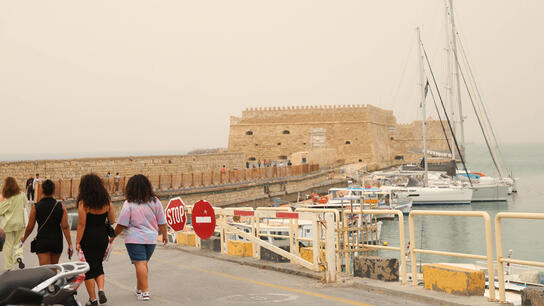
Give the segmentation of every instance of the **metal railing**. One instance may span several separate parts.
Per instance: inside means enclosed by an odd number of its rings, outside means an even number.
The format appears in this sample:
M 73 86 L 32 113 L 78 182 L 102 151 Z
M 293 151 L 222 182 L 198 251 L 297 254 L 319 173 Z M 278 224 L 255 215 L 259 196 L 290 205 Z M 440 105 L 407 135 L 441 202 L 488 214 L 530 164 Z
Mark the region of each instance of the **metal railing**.
M 495 277 L 494 275 L 493 256 L 492 237 L 491 218 L 487 212 L 479 211 L 435 211 L 418 210 L 410 212 L 409 217 L 410 252 L 411 258 L 412 284 L 417 286 L 417 276 L 416 253 L 428 254 L 446 256 L 475 259 L 486 260 L 488 268 L 489 289 L 490 301 L 495 301 L 495 286 L 491 285 L 494 281 Z M 483 219 L 485 228 L 486 255 L 480 255 L 464 253 L 440 251 L 437 251 L 425 249 L 415 249 L 415 236 L 414 217 L 415 215 L 438 216 L 451 216 L 474 217 L 480 217 Z
M 331 213 L 334 215 L 335 221 L 335 229 L 339 229 L 340 216 L 339 211 L 335 209 L 326 209 L 306 208 L 298 208 L 294 211 L 301 213 L 301 214 L 312 213 Z M 340 236 L 340 232 L 338 232 L 337 235 L 338 236 L 334 238 L 335 244 L 334 248 L 336 255 L 336 271 L 340 273 L 341 269 L 340 252 L 336 251 L 339 249 Z M 326 256 L 330 256 L 332 255 L 328 255 Z
M 541 267 L 544 267 L 544 262 L 531 261 L 514 259 L 508 258 L 503 258 L 502 249 L 502 224 L 501 220 L 506 218 L 511 219 L 521 219 L 544 220 L 544 213 L 527 213 L 505 212 L 499 212 L 495 217 L 495 230 L 496 248 L 498 269 L 499 287 L 499 302 L 504 303 L 506 299 L 505 294 L 504 265 L 504 263 L 520 264 L 525 265 Z M 491 276 L 490 279 L 490 288 L 496 286 L 491 286 Z
M 356 246 L 350 243 L 344 244 L 344 250 L 338 250 L 339 255 L 341 252 L 346 260 L 345 253 L 355 253 L 371 249 L 377 250 L 381 249 L 385 250 L 398 251 L 400 252 L 400 268 L 401 284 L 407 284 L 406 257 L 404 253 L 405 237 L 405 229 L 403 213 L 399 210 L 364 209 L 357 211 L 344 211 L 344 218 L 348 215 L 361 215 L 361 219 L 363 215 L 395 215 L 398 217 L 399 239 L 400 246 L 398 247 L 375 244 L 362 243 Z M 349 265 L 346 264 L 346 272 L 349 273 Z M 339 230 L 338 233 L 344 232 L 348 233 L 346 229 L 342 230 Z M 357 231 L 362 229 L 352 228 L 351 231 Z M 345 260 L 346 263 L 349 261 Z
M 227 243 L 229 234 L 237 235 L 245 240 L 251 242 L 253 249 L 253 257 L 260 258 L 260 248 L 262 247 L 287 259 L 294 263 L 316 272 L 324 271 L 326 282 L 335 282 L 337 269 L 335 241 L 334 237 L 338 213 L 316 209 L 295 210 L 294 212 L 289 208 L 277 208 L 265 207 L 255 208 L 232 208 L 216 209 L 215 214 L 218 221 L 216 230 L 221 236 L 221 253 L 227 253 Z M 312 262 L 308 261 L 299 254 L 298 244 L 303 241 L 312 243 Z M 312 232 L 311 238 L 299 237 L 299 220 L 311 220 Z M 289 243 L 289 251 L 284 250 L 270 242 L 268 238 L 286 239 Z M 235 217 L 249 218 L 242 225 L 248 228 L 248 232 L 236 227 Z M 266 221 L 273 221 L 266 229 L 262 227 L 266 225 Z M 284 220 L 288 221 L 278 223 L 274 220 Z M 272 227 L 278 226 L 277 230 Z M 324 252 L 325 257 L 321 258 Z M 288 235 L 282 234 L 283 231 Z
M 252 242 L 255 257 L 257 257 L 261 246 L 287 258 L 293 263 L 303 266 L 314 271 L 318 271 L 324 266 L 328 282 L 336 280 L 335 274 L 341 271 L 342 255 L 347 269 L 348 263 L 346 254 L 357 253 L 371 249 L 376 251 L 381 249 L 400 252 L 401 275 L 401 284 L 407 284 L 407 260 L 404 254 L 405 236 L 404 216 L 400 210 L 382 210 L 368 209 L 343 212 L 344 221 L 348 215 L 398 215 L 399 240 L 400 246 L 373 245 L 367 241 L 352 243 L 342 236 L 347 233 L 345 225 L 341 227 L 339 211 L 334 209 L 298 208 L 293 212 L 290 208 L 275 208 L 265 207 L 254 209 L 250 207 L 222 208 L 214 207 L 219 224 L 217 224 L 221 239 L 221 252 L 226 253 L 227 234 L 237 234 Z M 483 211 L 438 211 L 416 210 L 409 214 L 409 230 L 410 242 L 409 246 L 412 276 L 412 285 L 417 285 L 417 253 L 434 255 L 483 260 L 487 261 L 487 269 L 489 284 L 489 301 L 496 301 L 495 276 L 493 250 L 493 234 L 491 224 L 491 219 L 488 213 Z M 416 215 L 431 216 L 452 216 L 481 218 L 484 222 L 486 255 L 422 249 L 415 248 L 415 232 L 414 219 Z M 544 213 L 530 213 L 500 212 L 495 217 L 495 235 L 498 270 L 499 302 L 506 302 L 505 291 L 504 263 L 517 264 L 540 267 L 544 267 L 544 262 L 522 260 L 503 257 L 502 246 L 502 219 L 521 219 L 544 220 Z M 289 235 L 263 233 L 259 227 L 263 219 L 283 219 L 277 213 L 293 214 L 297 216 L 288 216 L 282 217 L 289 219 L 288 229 Z M 235 216 L 235 211 L 246 212 L 251 220 L 252 233 L 247 233 L 227 225 L 227 218 Z M 313 249 L 313 262 L 308 262 L 301 257 L 297 246 L 300 241 L 311 242 Z M 264 237 L 289 239 L 290 251 L 279 250 L 260 239 Z M 298 230 L 298 219 L 312 221 L 312 239 L 299 237 Z M 328 262 L 319 262 L 324 251 Z M 187 205 L 187 215 L 192 213 L 192 205 Z M 200 239 L 196 236 L 196 246 L 200 247 Z M 356 227 L 348 229 L 351 231 L 362 230 Z M 189 224 L 185 230 L 192 230 Z M 333 224 L 335 230 L 331 230 Z

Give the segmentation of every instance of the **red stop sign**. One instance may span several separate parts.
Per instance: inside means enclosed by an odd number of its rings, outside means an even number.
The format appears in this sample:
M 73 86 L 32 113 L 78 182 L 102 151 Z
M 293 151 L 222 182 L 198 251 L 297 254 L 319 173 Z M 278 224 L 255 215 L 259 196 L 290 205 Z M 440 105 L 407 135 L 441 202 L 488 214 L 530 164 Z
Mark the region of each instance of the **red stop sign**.
M 179 231 L 183 230 L 184 226 L 185 226 L 187 217 L 185 211 L 185 205 L 181 198 L 177 197 L 170 200 L 165 210 L 165 215 L 167 223 L 174 231 Z
M 192 225 L 195 232 L 201 239 L 206 239 L 210 238 L 213 234 L 215 230 L 216 221 L 215 218 L 215 214 L 213 209 L 209 202 L 203 200 L 199 200 L 194 206 L 192 212 Z

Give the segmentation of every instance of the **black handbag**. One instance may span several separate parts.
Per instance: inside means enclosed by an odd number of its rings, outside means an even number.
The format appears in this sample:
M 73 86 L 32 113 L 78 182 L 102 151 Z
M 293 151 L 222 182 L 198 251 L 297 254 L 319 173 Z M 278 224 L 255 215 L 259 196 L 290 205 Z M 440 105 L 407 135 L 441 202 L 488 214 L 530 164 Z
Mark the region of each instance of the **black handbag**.
M 30 250 L 32 253 L 36 253 L 37 251 L 37 241 L 35 237 L 31 242 L 30 245 Z
M 41 229 L 43 228 L 50 218 L 53 212 L 57 205 L 58 205 L 59 201 L 57 201 L 51 210 L 51 211 L 44 223 L 41 225 L 37 231 L 36 236 L 31 242 L 30 245 L 30 250 L 32 253 L 36 253 L 37 251 L 37 236 Z
M 107 220 L 105 224 L 106 230 L 107 235 L 112 238 L 115 237 L 115 231 L 110 222 L 109 218 L 107 218 Z

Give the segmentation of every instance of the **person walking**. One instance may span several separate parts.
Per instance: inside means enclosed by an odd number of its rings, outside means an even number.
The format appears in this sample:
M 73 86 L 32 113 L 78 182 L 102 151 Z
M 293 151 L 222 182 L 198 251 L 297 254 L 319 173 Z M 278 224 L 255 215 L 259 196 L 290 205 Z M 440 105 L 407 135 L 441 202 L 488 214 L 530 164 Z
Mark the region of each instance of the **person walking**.
M 149 268 L 148 263 L 154 251 L 158 237 L 158 230 L 162 235 L 162 241 L 165 245 L 168 243 L 166 221 L 161 202 L 153 192 L 153 188 L 148 178 L 143 175 L 139 174 L 130 178 L 127 184 L 125 193 L 126 199 L 121 209 L 115 230 L 115 236 L 126 230 L 125 245 L 131 261 L 135 266 L 137 282 L 136 289 L 137 300 L 145 301 L 150 299 L 148 278 L 149 272 Z M 111 241 L 116 238 L 112 237 Z
M 111 179 L 110 181 L 111 174 L 109 170 L 104 176 L 106 186 L 106 190 L 109 192 L 111 192 L 112 191 L 111 186 Z
M 16 181 L 13 177 L 7 177 L 4 182 L 4 184 L 0 198 L 0 214 L 1 220 L 0 225 L 6 234 L 6 238 L 3 251 L 4 255 L 4 270 L 11 270 L 16 262 L 20 269 L 24 269 L 25 265 L 23 261 L 23 251 L 22 244 L 20 241 L 24 233 L 25 224 L 24 223 L 24 210 L 27 204 L 27 200 L 24 194 L 20 189 Z
M 120 178 L 119 172 L 116 172 L 116 175 L 114 177 L 114 191 L 116 194 L 119 190 Z
M 104 279 L 103 260 L 108 244 L 108 237 L 106 219 L 110 220 L 115 220 L 113 204 L 101 178 L 96 175 L 91 173 L 83 176 L 80 181 L 79 192 L 77 199 L 78 211 L 78 223 L 76 241 L 76 249 L 83 252 L 86 262 L 90 265 L 90 270 L 86 273 L 85 284 L 89 296 L 89 300 L 85 305 L 97 305 L 106 303 L 107 299 L 104 290 Z M 98 300 L 96 299 L 95 283 L 98 288 Z
M 33 202 L 34 200 L 34 179 L 32 175 L 31 175 L 29 179 L 27 179 L 26 183 L 27 199 L 29 202 Z
M 41 200 L 32 206 L 29 217 L 29 220 L 23 237 L 20 242 L 24 243 L 34 229 L 36 222 L 38 223 L 38 229 L 35 240 L 35 250 L 31 247 L 31 251 L 37 254 L 40 265 L 57 264 L 61 255 L 63 248 L 62 234 L 64 234 L 68 247 L 68 257 L 71 258 L 73 252 L 72 243 L 68 221 L 67 210 L 61 202 L 56 200 L 53 196 L 55 189 L 55 184 L 50 179 L 43 181 L 41 191 L 43 196 Z
M 35 176 L 35 177 L 33 181 L 33 190 L 36 190 L 38 185 L 39 185 L 40 182 L 41 184 L 42 179 L 40 177 L 38 172 Z

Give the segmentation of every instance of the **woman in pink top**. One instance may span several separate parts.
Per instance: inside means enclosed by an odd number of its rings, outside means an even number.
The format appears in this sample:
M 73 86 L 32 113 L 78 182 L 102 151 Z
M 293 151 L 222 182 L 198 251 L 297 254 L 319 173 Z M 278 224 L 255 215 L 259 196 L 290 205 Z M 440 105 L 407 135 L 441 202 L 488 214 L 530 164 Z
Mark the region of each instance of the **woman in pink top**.
M 135 267 L 137 280 L 136 294 L 139 300 L 150 300 L 148 280 L 148 263 L 154 251 L 158 236 L 158 231 L 161 231 L 163 243 L 167 243 L 167 234 L 166 221 L 161 202 L 153 192 L 152 186 L 149 180 L 143 175 L 139 174 L 130 178 L 127 184 L 125 193 L 126 199 L 120 213 L 115 230 L 115 237 L 126 229 L 125 243 L 127 251 L 131 260 Z

